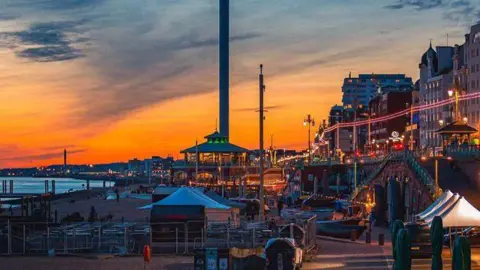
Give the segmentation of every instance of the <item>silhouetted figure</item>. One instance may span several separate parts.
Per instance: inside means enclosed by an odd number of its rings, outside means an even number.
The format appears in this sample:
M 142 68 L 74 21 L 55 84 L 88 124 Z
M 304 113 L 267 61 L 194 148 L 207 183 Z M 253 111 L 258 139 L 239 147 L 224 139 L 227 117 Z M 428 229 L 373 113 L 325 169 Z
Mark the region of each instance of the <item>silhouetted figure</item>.
M 97 214 L 95 209 L 94 206 L 91 206 L 90 212 L 88 220 L 90 222 L 94 222 L 96 219 Z
M 255 200 L 254 205 L 253 220 L 255 220 L 255 216 L 258 215 L 259 215 L 260 207 L 259 203 L 256 201 Z
M 119 202 L 120 197 L 119 196 L 119 192 L 117 188 L 115 191 L 116 197 L 116 201 Z
M 277 204 L 278 214 L 280 216 L 281 216 L 281 212 L 284 206 L 283 201 L 280 199 Z

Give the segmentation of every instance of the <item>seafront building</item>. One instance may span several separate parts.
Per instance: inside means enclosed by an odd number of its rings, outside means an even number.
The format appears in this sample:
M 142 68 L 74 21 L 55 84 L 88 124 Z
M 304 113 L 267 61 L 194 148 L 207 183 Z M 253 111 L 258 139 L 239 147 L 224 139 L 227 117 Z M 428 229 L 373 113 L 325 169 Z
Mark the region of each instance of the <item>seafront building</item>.
M 411 91 L 413 87 L 412 79 L 403 74 L 375 74 L 361 74 L 356 78 L 351 76 L 351 74 L 345 79 L 342 88 L 342 102 L 344 107 L 362 106 L 367 107 L 370 100 L 377 95 L 379 90 L 381 94 L 392 91 Z

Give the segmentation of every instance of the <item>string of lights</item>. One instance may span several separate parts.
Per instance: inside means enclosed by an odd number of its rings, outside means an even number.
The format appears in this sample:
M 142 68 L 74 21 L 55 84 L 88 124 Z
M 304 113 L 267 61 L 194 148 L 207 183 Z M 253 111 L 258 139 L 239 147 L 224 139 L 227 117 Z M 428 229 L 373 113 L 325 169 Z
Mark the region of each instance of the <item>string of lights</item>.
M 319 134 L 319 139 L 323 141 L 325 134 L 333 131 L 340 128 L 347 128 L 356 126 L 356 127 L 377 123 L 388 121 L 399 117 L 403 117 L 408 114 L 412 112 L 420 112 L 436 108 L 455 103 L 455 97 L 427 104 L 413 106 L 412 108 L 408 108 L 401 111 L 380 117 L 374 118 L 369 119 L 371 120 L 363 120 L 354 122 L 350 122 L 338 123 L 334 125 L 324 129 L 323 133 Z M 476 98 L 480 98 L 480 92 L 474 92 L 476 93 L 465 94 L 458 97 L 458 101 L 463 101 L 470 100 Z M 307 153 L 289 157 L 282 158 L 277 161 L 279 162 L 283 162 L 301 158 L 305 158 L 309 156 L 308 151 Z M 318 144 L 312 144 L 313 148 L 311 149 L 310 154 L 314 153 L 319 148 Z

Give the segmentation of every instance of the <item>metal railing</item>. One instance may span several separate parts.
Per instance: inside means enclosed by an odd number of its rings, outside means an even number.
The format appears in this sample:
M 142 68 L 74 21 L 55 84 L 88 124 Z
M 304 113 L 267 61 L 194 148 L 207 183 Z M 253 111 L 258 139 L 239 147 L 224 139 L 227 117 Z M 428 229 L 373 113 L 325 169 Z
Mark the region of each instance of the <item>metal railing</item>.
M 435 181 L 425 168 L 422 166 L 415 156 L 411 151 L 405 151 L 405 159 L 404 157 L 405 162 L 420 180 L 429 190 L 429 191 L 432 195 L 435 191 Z
M 228 248 L 234 247 L 247 248 L 262 246 L 272 237 L 273 232 L 267 228 L 266 223 L 249 223 L 239 227 L 229 223 L 209 223 L 206 227 L 204 221 L 192 221 L 184 223 L 175 222 L 151 223 L 123 223 L 119 222 L 101 223 L 92 223 L 86 222 L 65 224 L 17 222 L 9 221 L 0 225 L 0 255 L 45 255 L 86 253 L 93 254 L 115 254 L 122 255 L 143 253 L 143 245 L 150 244 L 153 254 L 192 254 L 194 249 L 207 247 Z
M 480 149 L 478 146 L 474 145 L 465 145 L 453 146 L 451 145 L 444 148 L 446 154 L 450 156 L 457 157 L 473 157 L 480 158 Z
M 385 156 L 379 165 L 380 166 L 377 166 L 373 172 L 369 174 L 365 180 L 356 187 L 349 197 L 349 200 L 354 200 L 360 192 L 362 190 L 363 186 L 368 185 L 380 174 L 386 165 L 394 156 L 394 154 L 390 154 L 386 156 Z

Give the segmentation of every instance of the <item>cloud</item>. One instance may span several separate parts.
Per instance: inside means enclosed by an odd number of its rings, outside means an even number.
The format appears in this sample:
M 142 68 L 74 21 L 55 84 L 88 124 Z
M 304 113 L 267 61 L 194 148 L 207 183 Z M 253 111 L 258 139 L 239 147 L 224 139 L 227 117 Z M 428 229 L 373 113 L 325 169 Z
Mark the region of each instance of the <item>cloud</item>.
M 103 4 L 106 0 L 14 0 L 16 1 L 11 1 L 5 6 L 12 8 L 23 8 L 42 9 L 50 11 L 66 11 L 71 10 L 92 8 Z
M 385 6 L 385 8 L 390 9 L 401 9 L 407 7 L 413 7 L 417 9 L 415 10 L 426 10 L 439 7 L 443 5 L 445 0 L 397 0 L 396 4 L 389 5 Z
M 42 149 L 47 151 L 54 150 L 62 150 L 67 149 L 67 150 L 70 154 L 70 151 L 68 151 L 68 148 L 76 148 L 77 146 L 78 145 L 70 144 L 68 145 L 63 145 L 47 147 L 42 148 Z
M 86 56 L 80 49 L 73 47 L 78 43 L 86 42 L 89 39 L 83 36 L 83 30 L 79 27 L 86 21 L 82 20 L 77 21 L 59 21 L 44 23 L 35 23 L 31 25 L 26 29 L 21 31 L 6 32 L 0 33 L 0 38 L 4 44 L 9 44 L 8 48 L 16 49 L 16 56 L 39 62 L 43 62 L 64 61 Z
M 41 154 L 29 155 L 12 157 L 4 158 L 0 158 L 0 161 L 35 161 L 46 160 L 50 159 L 63 157 L 63 151 L 59 152 L 52 152 Z M 79 149 L 77 150 L 69 151 L 68 154 L 70 155 L 85 152 L 88 150 L 84 149 Z
M 451 21 L 468 26 L 473 23 L 476 23 L 480 18 L 480 9 L 478 3 L 474 3 L 470 0 L 396 0 L 395 4 L 385 6 L 384 8 L 392 10 L 398 10 L 410 7 L 414 8 L 418 11 L 422 11 L 429 10 L 435 8 L 441 8 L 443 11 L 443 17 L 448 20 Z
M 251 107 L 249 108 L 243 108 L 233 109 L 233 111 L 240 112 L 258 112 L 259 110 L 259 108 L 257 107 Z M 269 106 L 265 106 L 264 109 L 268 111 L 270 110 L 281 109 L 287 107 L 286 105 L 273 105 Z
M 11 13 L 13 14 L 2 13 L 0 10 L 0 21 L 8 21 L 17 19 L 21 17 L 21 15 L 19 14 Z

